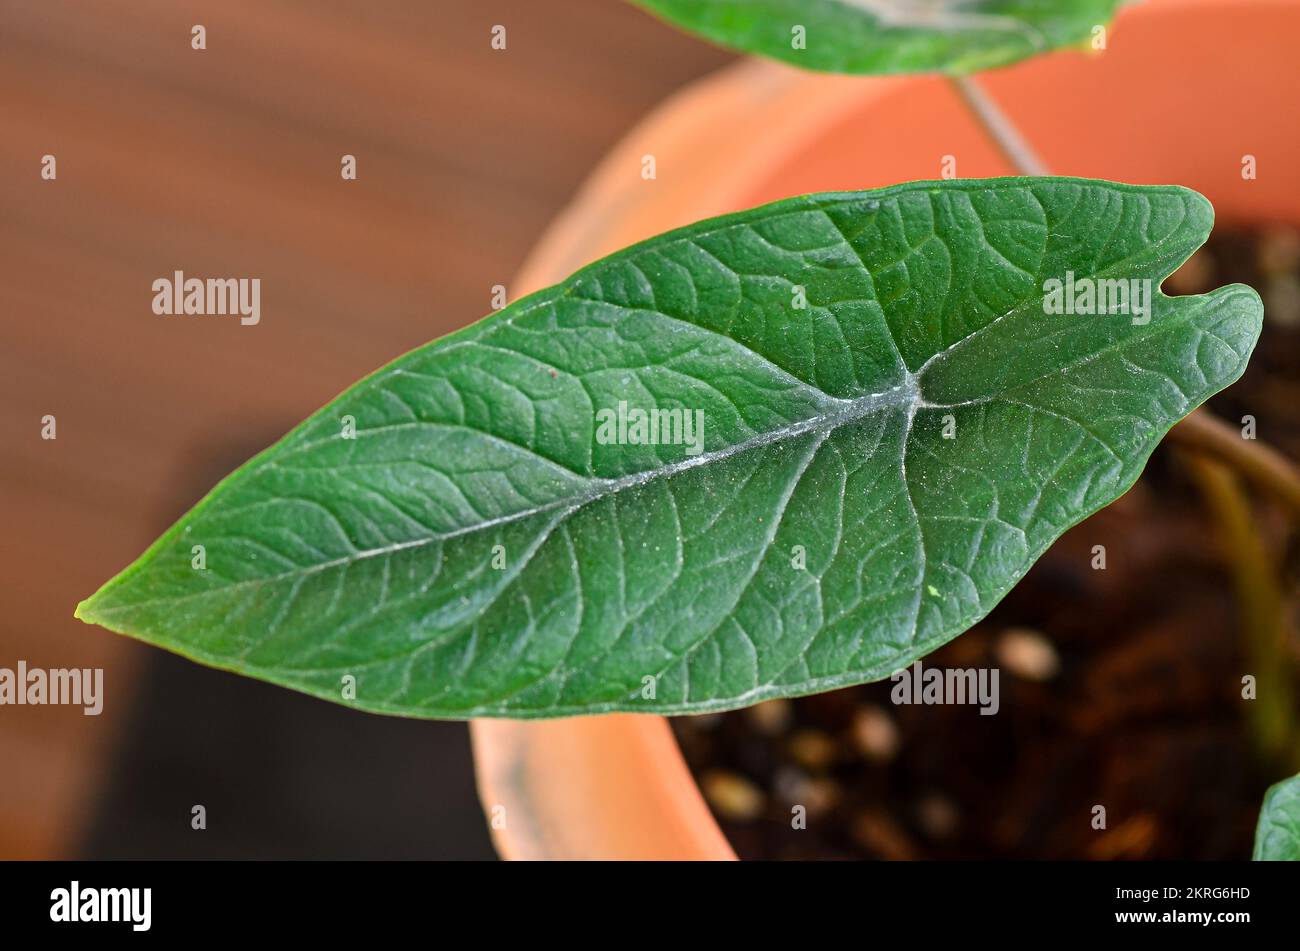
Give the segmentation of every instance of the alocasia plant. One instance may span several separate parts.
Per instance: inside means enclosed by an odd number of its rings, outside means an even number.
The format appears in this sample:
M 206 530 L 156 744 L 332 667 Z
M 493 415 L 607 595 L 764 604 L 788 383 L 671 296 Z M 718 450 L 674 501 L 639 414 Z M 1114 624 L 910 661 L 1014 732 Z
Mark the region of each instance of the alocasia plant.
M 621 710 L 675 714 L 716 710 L 883 678 L 962 632 L 988 612 L 1060 533 L 1125 492 L 1164 433 L 1183 415 L 1241 374 L 1261 327 L 1259 296 L 1239 284 L 1200 296 L 1167 298 L 1154 289 L 1208 237 L 1213 209 L 1194 191 L 1063 178 L 918 182 L 875 191 L 804 196 L 682 228 L 622 251 L 457 333 L 407 354 L 353 387 L 222 483 L 132 565 L 77 609 L 80 617 L 202 661 L 372 711 L 426 717 L 539 717 Z M 1131 305 L 1105 314 L 1055 301 L 1088 287 Z M 339 689 L 344 677 L 355 677 L 355 698 Z
M 636 4 L 721 45 L 773 58 L 812 70 L 864 74 L 936 71 L 958 75 L 1012 63 L 1032 55 L 1090 39 L 1093 30 L 1108 22 L 1121 0 L 633 0 Z
M 1257 827 L 1253 859 L 1266 861 L 1300 861 L 1300 776 L 1296 776 L 1273 785 L 1266 793 Z

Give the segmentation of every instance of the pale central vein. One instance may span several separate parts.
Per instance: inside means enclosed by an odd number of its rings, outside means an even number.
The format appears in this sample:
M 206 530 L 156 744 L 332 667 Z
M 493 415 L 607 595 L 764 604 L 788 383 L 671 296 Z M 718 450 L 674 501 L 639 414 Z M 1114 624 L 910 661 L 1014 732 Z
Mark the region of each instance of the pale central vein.
M 445 542 L 561 509 L 568 509 L 563 518 L 595 501 L 743 453 L 817 431 L 833 430 L 886 410 L 905 410 L 909 424 L 917 408 L 924 405 L 916 375 L 909 372 L 902 383 L 879 392 L 846 399 L 827 397 L 833 401 L 830 410 L 760 433 L 731 445 L 659 467 L 611 479 L 599 478 L 589 480 L 584 490 L 540 505 L 445 532 L 350 553 L 335 559 L 273 575 L 233 582 L 217 588 L 102 609 L 105 615 L 157 603 L 176 603 L 193 598 L 225 593 L 240 588 L 268 584 L 292 578 L 297 579 L 334 568 L 429 545 Z

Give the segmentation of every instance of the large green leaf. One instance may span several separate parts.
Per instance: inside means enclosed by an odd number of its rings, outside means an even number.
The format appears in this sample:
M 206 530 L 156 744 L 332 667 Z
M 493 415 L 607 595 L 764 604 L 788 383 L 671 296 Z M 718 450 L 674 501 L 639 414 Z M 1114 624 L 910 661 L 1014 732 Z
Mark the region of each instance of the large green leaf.
M 932 71 L 961 74 L 1008 64 L 1033 55 L 1090 39 L 1094 29 L 1107 23 L 1121 0 L 632 0 L 644 8 L 721 45 L 778 59 L 807 69 L 858 74 L 901 73 Z
M 213 664 L 339 701 L 344 676 L 356 677 L 356 707 L 425 717 L 544 716 L 615 710 L 696 713 L 882 678 L 949 640 L 990 610 L 1059 534 L 1127 489 L 1172 423 L 1241 373 L 1261 326 L 1259 297 L 1241 285 L 1198 297 L 1155 298 L 1149 318 L 1045 314 L 1044 283 L 1063 276 L 1160 280 L 1205 240 L 1213 221 L 1210 205 L 1193 191 L 1073 179 L 1009 179 L 908 184 L 878 191 L 805 196 L 687 227 L 622 251 L 453 335 L 409 353 L 357 385 L 223 482 L 133 565 L 78 608 L 80 617 Z M 702 453 L 682 444 L 607 444 L 598 424 L 623 401 L 630 411 L 675 408 L 704 413 Z M 207 569 L 192 568 L 193 546 L 202 544 Z M 344 418 L 355 418 L 356 438 L 343 438 Z
M 1257 826 L 1253 858 L 1258 861 L 1300 861 L 1300 776 L 1296 776 L 1271 786 L 1266 794 Z

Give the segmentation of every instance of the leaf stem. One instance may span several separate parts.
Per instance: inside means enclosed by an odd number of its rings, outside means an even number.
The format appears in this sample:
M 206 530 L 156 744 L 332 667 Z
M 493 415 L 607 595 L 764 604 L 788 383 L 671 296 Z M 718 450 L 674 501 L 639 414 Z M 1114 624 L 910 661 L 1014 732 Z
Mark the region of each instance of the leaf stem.
M 1045 163 L 1012 122 L 973 76 L 949 76 L 951 85 L 968 108 L 973 117 L 1018 174 L 1029 176 L 1047 176 L 1049 172 Z
M 1288 663 L 1286 609 L 1274 562 L 1254 525 L 1250 504 L 1237 476 L 1225 465 L 1194 452 L 1182 456 L 1205 501 L 1214 522 L 1233 583 L 1248 673 L 1255 675 L 1256 692 L 1245 708 L 1246 722 L 1258 755 L 1268 770 L 1290 773 L 1300 766 L 1295 740 L 1296 725 L 1294 715 L 1295 689 Z
M 1186 448 L 1227 463 L 1242 475 L 1286 504 L 1296 517 L 1300 520 L 1300 471 L 1293 462 L 1266 443 L 1246 439 L 1235 429 L 1202 408 L 1190 414 L 1170 431 L 1168 439 Z

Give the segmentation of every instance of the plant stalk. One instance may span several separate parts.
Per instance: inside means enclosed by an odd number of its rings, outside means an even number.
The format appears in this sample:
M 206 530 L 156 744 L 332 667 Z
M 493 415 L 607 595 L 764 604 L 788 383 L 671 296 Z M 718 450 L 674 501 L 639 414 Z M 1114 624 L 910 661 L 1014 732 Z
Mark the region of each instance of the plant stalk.
M 1249 502 L 1237 476 L 1227 467 L 1200 454 L 1187 454 L 1182 457 L 1199 488 L 1214 522 L 1233 583 L 1247 669 L 1243 673 L 1255 676 L 1255 699 L 1245 699 L 1245 718 L 1256 753 L 1270 774 L 1289 774 L 1300 767 L 1300 745 L 1296 744 L 1294 715 L 1295 689 L 1289 666 L 1285 601 L 1274 563 L 1254 523 Z
M 1006 115 L 973 76 L 950 76 L 951 85 L 981 127 L 1018 174 L 1029 176 L 1046 176 L 1050 174 L 1045 163 Z
M 1300 521 L 1300 471 L 1292 461 L 1267 444 L 1244 438 L 1239 431 L 1203 409 L 1198 409 L 1176 425 L 1169 433 L 1168 440 L 1205 456 L 1212 457 L 1228 465 L 1256 485 L 1286 504 L 1296 518 Z

